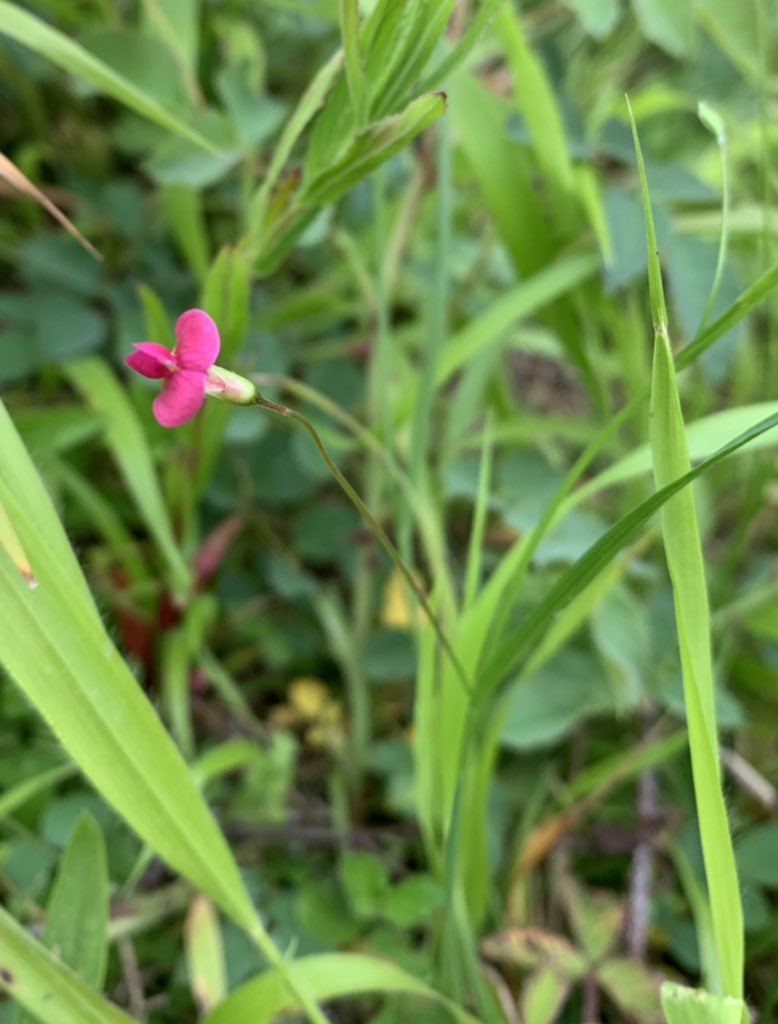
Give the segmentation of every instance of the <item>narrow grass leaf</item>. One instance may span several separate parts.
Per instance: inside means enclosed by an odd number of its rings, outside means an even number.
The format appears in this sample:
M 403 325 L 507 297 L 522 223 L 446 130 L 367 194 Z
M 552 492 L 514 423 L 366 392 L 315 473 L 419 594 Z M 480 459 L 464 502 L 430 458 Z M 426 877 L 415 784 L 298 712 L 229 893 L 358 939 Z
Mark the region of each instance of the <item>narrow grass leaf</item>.
M 75 470 L 64 460 L 57 460 L 50 468 L 51 475 L 80 507 L 82 512 L 91 523 L 97 534 L 103 538 L 110 549 L 112 556 L 125 572 L 129 586 L 152 579 L 153 570 L 144 558 L 140 546 L 122 521 L 114 503 L 110 501 L 98 487 L 94 486 L 88 478 Z
M 345 56 L 345 70 L 352 107 L 354 122 L 357 129 L 361 129 L 365 123 L 367 94 L 365 78 L 360 51 L 360 20 L 358 0 L 339 0 L 339 12 L 342 42 Z
M 558 202 L 565 203 L 574 192 L 575 183 L 572 161 L 568 152 L 560 110 L 543 66 L 528 42 L 517 12 L 508 4 L 501 8 L 496 20 L 496 27 L 503 44 L 514 81 L 517 102 L 527 123 L 533 147 L 540 165 Z
M 49 495 L 12 422 L 4 404 L 0 400 L 0 485 L 16 496 L 23 506 L 29 523 L 40 533 L 46 544 L 46 559 L 56 563 L 79 591 L 79 596 L 91 605 L 95 618 L 98 618 L 89 590 L 69 542 L 56 517 L 51 515 Z M 15 528 L 8 509 L 0 497 L 0 507 L 5 509 L 4 514 L 18 539 L 20 531 Z M 7 552 L 12 561 L 14 554 Z
M 61 210 L 15 166 L 7 157 L 0 153 L 0 176 L 21 192 L 40 204 L 79 244 L 97 260 L 102 260 L 102 256 L 90 242 L 83 236 Z
M 722 410 L 688 424 L 686 434 L 690 459 L 695 462 L 706 458 L 726 443 L 727 439 L 742 432 L 755 423 L 778 412 L 778 402 L 763 402 L 750 405 Z M 624 483 L 651 471 L 652 467 L 650 446 L 646 444 L 636 448 L 627 455 L 590 479 L 567 499 L 561 507 L 563 515 L 582 502 L 606 488 Z M 778 444 L 778 435 L 765 434 L 752 441 L 748 448 L 748 453 L 771 448 Z
M 698 118 L 715 137 L 719 150 L 721 165 L 722 198 L 721 224 L 716 265 L 709 295 L 701 320 L 702 327 L 706 324 L 715 306 L 727 256 L 729 236 L 729 215 L 730 205 L 726 131 L 723 120 L 716 110 L 707 103 L 701 101 L 698 105 Z
M 59 958 L 95 989 L 102 989 L 107 965 L 107 948 L 109 903 L 107 854 L 102 833 L 96 820 L 86 811 L 79 819 L 63 852 L 48 902 L 43 935 L 43 943 L 55 952 Z
M 741 999 L 714 995 L 698 989 L 691 989 L 674 982 L 665 982 L 662 986 L 660 995 L 662 1008 L 667 1024 L 739 1024 L 748 1019 L 747 1007 Z
M 443 34 L 454 4 L 454 0 L 435 0 L 435 2 L 412 2 L 405 5 L 409 20 L 408 30 L 403 33 L 403 44 L 396 47 L 392 32 L 383 33 L 383 52 L 391 54 L 390 59 L 384 62 L 390 73 L 385 75 L 382 87 L 374 99 L 371 115 L 381 117 L 396 110 L 406 99 Z M 379 51 L 377 46 L 371 55 L 374 61 L 370 70 L 375 69 L 379 59 Z M 398 4 L 390 3 L 390 8 Z
M 207 274 L 210 258 L 210 248 L 203 207 L 202 194 L 200 190 L 182 185 L 168 185 L 161 188 L 161 196 L 168 222 L 179 251 L 199 282 L 204 281 Z
M 742 908 L 727 813 L 721 786 L 715 712 L 715 691 L 710 643 L 710 615 L 702 552 L 693 493 L 689 487 L 674 497 L 662 511 L 662 527 L 667 563 L 673 587 L 695 793 L 718 956 L 725 993 L 736 998 L 742 997 L 743 949 Z M 679 399 L 666 331 L 657 330 L 651 410 L 651 444 L 657 487 L 661 487 L 688 472 L 689 464 Z
M 0 989 L 17 1002 L 43 1024 L 135 1024 L 133 1019 L 96 992 L 72 970 L 28 934 L 4 909 L 0 906 Z
M 0 419 L 0 496 L 22 540 L 40 566 L 39 587 L 32 592 L 23 584 L 11 561 L 0 552 L 0 656 L 2 663 L 91 782 L 150 846 L 173 867 L 210 896 L 240 924 L 254 931 L 258 922 L 230 852 L 181 757 L 147 699 L 112 645 L 73 559 L 57 559 L 56 549 L 70 549 L 47 494 L 41 488 L 25 486 L 27 477 L 34 472 L 9 423 Z M 17 473 L 6 473 L 6 466 L 14 460 Z M 13 492 L 7 482 L 9 476 L 17 481 Z M 33 515 L 31 498 L 39 498 Z
M 148 338 L 171 349 L 175 346 L 175 337 L 165 305 L 156 291 L 145 283 L 141 283 L 138 287 L 138 293 L 144 312 L 145 327 Z
M 478 10 L 465 31 L 448 54 L 425 78 L 420 87 L 420 91 L 425 92 L 438 86 L 453 72 L 464 63 L 484 30 L 505 0 L 482 0 Z
M 658 491 L 624 516 L 611 528 L 573 565 L 558 579 L 545 596 L 521 622 L 498 645 L 479 675 L 480 697 L 485 697 L 519 664 L 555 614 L 581 592 L 588 583 L 605 568 L 621 549 L 634 538 L 651 517 L 672 497 L 712 467 L 757 437 L 778 425 L 778 414 L 774 414 L 739 435 L 689 472 Z
M 313 78 L 281 134 L 263 182 L 252 198 L 248 212 L 248 233 L 245 243 L 251 259 L 255 259 L 261 248 L 268 205 L 271 195 L 299 137 L 323 104 L 343 63 L 343 52 L 339 49 Z
M 299 202 L 311 205 L 324 205 L 335 201 L 356 183 L 414 139 L 417 135 L 445 112 L 446 99 L 442 93 L 430 93 L 413 100 L 401 113 L 392 115 L 370 125 L 362 132 L 358 133 L 338 160 L 305 182 Z
M 489 416 L 484 431 L 479 470 L 478 486 L 467 552 L 463 605 L 466 610 L 474 601 L 479 590 L 481 579 L 482 556 L 484 548 L 484 535 L 490 490 L 493 455 L 493 448 L 491 419 Z
M 575 254 L 556 261 L 519 284 L 490 304 L 486 310 L 453 335 L 443 350 L 438 368 L 437 383 L 440 387 L 487 346 L 496 342 L 502 334 L 520 320 L 540 310 L 578 285 L 592 277 L 601 265 L 600 257 L 595 251 Z
M 55 786 L 60 782 L 72 776 L 75 772 L 75 768 L 68 763 L 45 771 L 26 779 L 7 790 L 0 797 L 0 820 L 15 814 L 17 810 L 40 793 Z
M 673 591 L 696 804 L 719 966 L 726 996 L 742 999 L 744 959 L 743 915 L 733 847 L 721 783 L 711 645 L 710 613 L 702 550 L 693 489 L 685 487 L 664 506 L 661 516 L 664 547 Z M 650 441 L 656 487 L 660 489 L 689 474 L 690 462 L 668 330 L 668 323 L 647 180 L 635 122 L 630 113 L 646 221 L 649 283 L 655 344 L 651 394 Z
M 304 985 L 314 998 L 321 1002 L 336 998 L 341 999 L 372 993 L 415 995 L 444 1007 L 459 1024 L 477 1024 L 475 1018 L 446 999 L 408 972 L 391 962 L 360 953 L 338 953 L 317 955 L 301 958 L 290 965 L 290 973 L 294 980 Z M 254 1024 L 265 1024 L 293 1008 L 288 992 L 276 972 L 266 972 L 242 985 L 205 1019 L 205 1024 L 243 1024 L 249 1020 Z
M 218 153 L 218 149 L 205 137 L 163 106 L 153 97 L 122 76 L 79 44 L 31 13 L 11 3 L 0 0 L 0 33 L 14 39 L 64 70 L 87 81 L 95 87 L 141 115 L 159 124 L 170 131 L 188 139 L 209 152 Z

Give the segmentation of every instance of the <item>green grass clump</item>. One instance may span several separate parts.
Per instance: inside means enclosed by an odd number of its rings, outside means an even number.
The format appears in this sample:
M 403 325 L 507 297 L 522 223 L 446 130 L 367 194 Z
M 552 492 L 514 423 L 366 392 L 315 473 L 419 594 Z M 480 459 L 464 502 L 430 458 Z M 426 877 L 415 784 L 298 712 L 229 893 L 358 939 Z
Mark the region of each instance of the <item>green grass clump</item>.
M 392 0 L 204 4 L 145 0 L 134 5 L 0 3 L 0 175 L 7 186 L 0 230 L 0 667 L 0 1023 L 325 1021 L 709 1024 L 775 1016 L 776 764 L 776 547 L 771 526 L 778 416 L 769 77 L 776 30 L 758 3 L 754 20 L 711 0 L 670 6 Z M 210 400 L 189 423 L 165 431 L 151 414 L 155 388 L 121 365 L 134 342 L 174 345 L 173 323 L 186 308 L 204 308 L 220 328 L 219 365 L 256 383 L 263 399 L 244 408 Z

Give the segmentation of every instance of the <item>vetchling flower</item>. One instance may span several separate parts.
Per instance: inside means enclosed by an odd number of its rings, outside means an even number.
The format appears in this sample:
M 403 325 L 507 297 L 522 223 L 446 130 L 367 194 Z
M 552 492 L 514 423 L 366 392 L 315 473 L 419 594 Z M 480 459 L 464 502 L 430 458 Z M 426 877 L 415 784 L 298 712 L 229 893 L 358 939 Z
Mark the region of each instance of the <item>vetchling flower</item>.
M 164 427 L 171 428 L 182 425 L 198 413 L 207 395 L 236 404 L 254 404 L 257 396 L 256 387 L 249 380 L 215 365 L 220 348 L 219 330 L 212 318 L 203 310 L 191 309 L 180 316 L 175 326 L 176 345 L 173 351 L 155 342 L 134 343 L 134 351 L 125 360 L 125 364 L 145 377 L 163 380 L 163 391 L 153 401 L 153 411 L 156 419 Z

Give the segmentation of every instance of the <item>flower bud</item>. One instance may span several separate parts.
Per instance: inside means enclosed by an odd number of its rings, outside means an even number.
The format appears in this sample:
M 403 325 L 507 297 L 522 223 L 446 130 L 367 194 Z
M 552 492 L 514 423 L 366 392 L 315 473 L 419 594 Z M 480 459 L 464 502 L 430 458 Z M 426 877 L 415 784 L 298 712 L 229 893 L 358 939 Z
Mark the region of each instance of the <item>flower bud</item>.
M 207 395 L 222 401 L 240 405 L 250 405 L 255 403 L 258 396 L 258 391 L 255 385 L 248 379 L 214 364 L 208 371 L 205 390 Z

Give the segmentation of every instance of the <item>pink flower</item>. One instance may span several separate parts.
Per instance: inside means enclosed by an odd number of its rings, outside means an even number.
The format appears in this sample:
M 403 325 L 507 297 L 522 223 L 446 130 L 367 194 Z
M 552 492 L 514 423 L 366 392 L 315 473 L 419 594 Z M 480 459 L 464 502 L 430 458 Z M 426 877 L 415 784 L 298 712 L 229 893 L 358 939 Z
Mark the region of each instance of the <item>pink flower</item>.
M 175 326 L 176 346 L 172 352 L 162 345 L 154 342 L 141 342 L 134 345 L 135 351 L 125 359 L 125 364 L 145 377 L 164 380 L 163 389 L 153 402 L 154 416 L 162 426 L 170 428 L 182 425 L 196 415 L 202 406 L 210 383 L 209 376 L 220 349 L 219 332 L 213 319 L 203 310 L 193 309 L 181 314 Z

